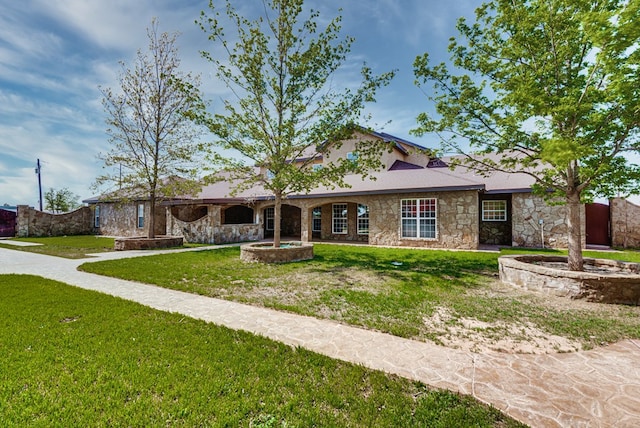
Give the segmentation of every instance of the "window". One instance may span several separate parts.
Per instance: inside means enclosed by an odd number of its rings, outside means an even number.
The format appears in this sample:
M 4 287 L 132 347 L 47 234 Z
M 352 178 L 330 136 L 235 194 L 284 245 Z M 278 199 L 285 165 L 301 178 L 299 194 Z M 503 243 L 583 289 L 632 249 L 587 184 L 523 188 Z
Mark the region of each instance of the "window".
M 433 198 L 427 199 L 407 199 L 401 201 L 401 237 L 406 238 L 422 238 L 435 239 L 437 236 L 437 220 L 436 216 L 437 210 L 437 199 Z
M 273 231 L 274 229 L 274 218 L 275 214 L 274 207 L 270 207 L 265 209 L 265 229 L 269 231 Z
M 332 234 L 347 234 L 347 227 L 348 223 L 347 212 L 347 204 L 333 204 L 332 209 Z
M 137 227 L 139 228 L 143 228 L 144 226 L 144 204 L 138 204 L 137 209 Z
M 312 214 L 312 232 L 321 232 L 321 217 L 322 209 L 321 207 L 317 207 L 313 209 Z
M 94 211 L 94 226 L 95 228 L 99 228 L 100 226 L 100 206 L 98 205 L 96 205 Z
M 482 221 L 507 221 L 507 207 L 506 200 L 483 200 L 482 203 Z
M 367 235 L 369 232 L 369 207 L 366 205 L 358 204 L 357 213 L 358 213 L 357 222 L 357 233 L 360 235 Z

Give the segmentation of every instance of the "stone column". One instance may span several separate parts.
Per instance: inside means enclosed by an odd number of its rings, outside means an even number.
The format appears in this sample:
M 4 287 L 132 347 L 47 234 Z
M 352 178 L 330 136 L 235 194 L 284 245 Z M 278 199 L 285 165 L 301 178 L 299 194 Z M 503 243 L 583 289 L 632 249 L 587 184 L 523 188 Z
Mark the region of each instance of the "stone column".
M 28 237 L 29 233 L 30 215 L 32 208 L 27 205 L 18 205 L 17 208 L 16 231 L 16 237 Z
M 310 211 L 306 204 L 301 204 L 301 231 L 300 229 L 301 237 L 301 242 L 310 242 L 312 238 L 311 233 L 312 232 Z

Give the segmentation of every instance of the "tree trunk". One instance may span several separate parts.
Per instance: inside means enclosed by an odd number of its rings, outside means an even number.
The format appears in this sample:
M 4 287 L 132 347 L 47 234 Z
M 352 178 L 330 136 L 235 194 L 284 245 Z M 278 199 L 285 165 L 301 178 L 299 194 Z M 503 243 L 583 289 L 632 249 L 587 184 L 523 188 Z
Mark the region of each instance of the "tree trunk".
M 279 192 L 275 192 L 274 220 L 274 233 L 273 244 L 274 248 L 280 248 L 281 232 L 281 216 L 282 194 Z
M 147 224 L 148 233 L 147 234 L 150 239 L 155 238 L 155 215 L 156 203 L 155 192 L 150 192 L 150 201 L 149 218 Z
M 581 213 L 580 195 L 578 191 L 574 191 L 567 194 L 567 204 L 568 250 L 568 268 L 572 271 L 583 271 L 583 265 L 582 242 Z

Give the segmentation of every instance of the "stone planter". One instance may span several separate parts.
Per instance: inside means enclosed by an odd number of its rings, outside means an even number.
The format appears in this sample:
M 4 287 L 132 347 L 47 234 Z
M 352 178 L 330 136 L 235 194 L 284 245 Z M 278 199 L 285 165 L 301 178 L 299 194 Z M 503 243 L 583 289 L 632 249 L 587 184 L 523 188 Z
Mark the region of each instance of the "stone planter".
M 256 243 L 246 244 L 241 246 L 241 260 L 248 262 L 279 263 L 291 262 L 295 261 L 308 260 L 313 258 L 313 245 L 308 243 L 303 243 L 296 240 L 291 242 L 282 242 L 280 248 L 274 248 L 272 243 Z
M 183 237 L 163 236 L 153 238 L 140 237 L 124 238 L 115 238 L 114 248 L 116 251 L 133 250 L 140 250 L 153 249 L 177 247 L 183 246 Z
M 567 262 L 567 257 L 536 255 L 515 255 L 498 257 L 501 282 L 529 290 L 534 290 L 560 296 L 602 303 L 640 305 L 640 265 L 636 263 L 630 263 L 604 259 L 584 258 L 585 271 L 581 272 L 570 271 L 564 268 Z

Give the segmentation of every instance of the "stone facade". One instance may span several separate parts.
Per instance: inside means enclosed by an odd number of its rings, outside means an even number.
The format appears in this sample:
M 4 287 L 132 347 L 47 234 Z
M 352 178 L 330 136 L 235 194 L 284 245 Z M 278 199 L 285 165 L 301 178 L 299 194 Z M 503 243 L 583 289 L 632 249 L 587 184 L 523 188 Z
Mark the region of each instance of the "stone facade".
M 528 193 L 514 193 L 512 197 L 513 218 L 512 223 L 513 231 L 512 246 L 523 247 L 539 247 L 562 248 L 568 247 L 568 229 L 566 223 L 566 207 L 561 205 L 548 205 L 541 197 Z M 581 214 L 581 222 L 582 236 L 585 236 L 585 215 L 583 206 Z M 583 246 L 586 245 L 583 239 Z
M 370 201 L 370 228 L 369 243 L 376 245 L 421 247 L 430 248 L 473 249 L 478 248 L 478 193 L 474 191 L 456 191 L 458 192 L 426 193 L 421 193 L 397 195 L 381 195 L 374 198 Z M 437 202 L 437 209 L 436 238 L 401 238 L 401 199 L 436 198 Z
M 354 196 L 342 199 L 338 197 L 310 198 L 294 198 L 285 200 L 286 204 L 300 208 L 301 222 L 301 229 L 300 233 L 302 241 L 307 242 L 312 240 L 312 210 L 316 207 L 322 207 L 321 228 L 321 239 L 326 240 L 367 242 L 373 245 L 423 247 L 427 248 L 476 249 L 478 245 L 478 195 L 476 191 L 458 191 L 454 192 L 440 192 Z M 400 213 L 402 199 L 416 199 L 419 198 L 437 198 L 437 230 L 436 237 L 432 239 L 414 238 L 401 238 L 401 220 Z M 333 204 L 347 204 L 347 231 L 343 234 L 332 234 L 332 218 Z M 358 204 L 369 206 L 369 235 L 357 235 L 357 208 Z M 256 204 L 256 211 L 260 213 L 261 224 L 262 224 L 264 208 L 272 206 L 274 202 L 267 201 Z
M 93 225 L 93 210 L 88 207 L 82 207 L 72 212 L 60 214 L 53 214 L 40 211 L 26 205 L 19 205 L 17 210 L 16 236 L 23 237 L 57 236 L 72 235 L 91 234 L 94 232 Z
M 390 194 L 365 194 L 345 196 L 307 197 L 294 197 L 283 200 L 283 235 L 307 242 L 315 239 L 366 243 L 382 246 L 399 246 L 450 249 L 476 249 L 482 244 L 492 244 L 485 239 L 503 240 L 511 236 L 511 245 L 522 247 L 542 247 L 544 237 L 544 247 L 562 248 L 567 246 L 566 206 L 548 206 L 543 199 L 529 192 L 495 196 L 508 201 L 510 221 L 501 222 L 495 234 L 483 224 L 481 217 L 481 200 L 494 196 L 481 194 L 476 190 Z M 216 244 L 257 241 L 272 236 L 272 231 L 265 231 L 265 209 L 273 206 L 273 201 L 263 200 L 245 204 L 184 204 L 158 209 L 165 217 L 161 224 L 166 226 L 166 235 L 184 237 L 186 242 L 195 243 Z M 437 200 L 436 238 L 402 238 L 401 200 L 406 199 L 420 199 L 433 198 Z M 137 204 L 100 204 L 100 233 L 122 237 L 146 236 L 144 228 L 137 228 Z M 346 204 L 346 233 L 333 233 L 333 214 L 334 204 Z M 363 219 L 358 204 L 368 207 L 369 224 L 368 233 L 358 233 L 358 221 Z M 313 232 L 313 210 L 316 206 L 321 208 L 321 231 Z M 224 224 L 225 220 L 236 221 L 250 217 L 252 211 L 254 223 Z M 582 218 L 583 237 L 585 223 L 583 209 Z
M 150 214 L 150 204 L 147 202 L 141 202 L 115 203 L 100 203 L 96 205 L 99 209 L 99 224 L 96 230 L 97 234 L 108 236 L 131 237 L 141 237 L 148 236 L 148 231 L 149 223 L 147 220 Z M 156 208 L 155 223 L 155 235 L 164 235 L 167 233 L 165 207 L 160 206 Z M 138 227 L 138 207 L 141 203 L 144 207 L 144 219 L 142 227 Z
M 261 224 L 254 223 L 246 224 L 221 224 L 222 218 L 222 207 L 218 205 L 210 205 L 206 207 L 194 207 L 193 211 L 189 211 L 186 207 L 181 207 L 179 211 L 174 208 L 167 210 L 167 217 L 166 222 L 168 226 L 168 231 L 170 235 L 184 237 L 184 240 L 189 243 L 218 244 L 254 241 L 263 239 L 263 230 Z M 196 218 L 198 214 L 203 216 Z M 177 215 L 181 216 L 179 219 Z
M 615 247 L 628 248 L 640 248 L 640 206 L 634 204 L 622 198 L 615 198 L 610 200 L 611 245 Z

